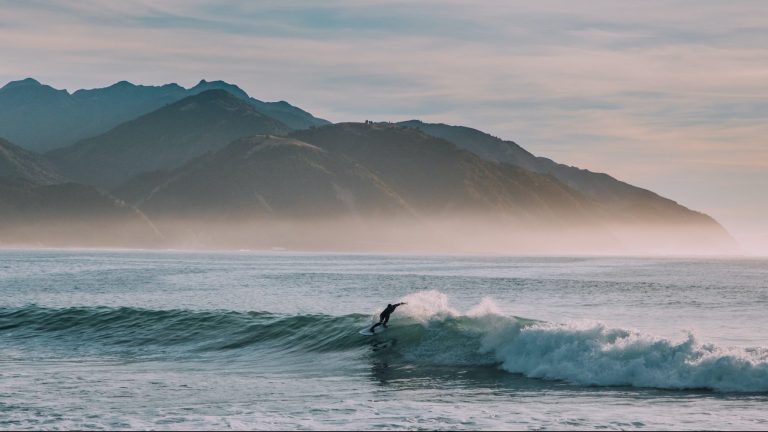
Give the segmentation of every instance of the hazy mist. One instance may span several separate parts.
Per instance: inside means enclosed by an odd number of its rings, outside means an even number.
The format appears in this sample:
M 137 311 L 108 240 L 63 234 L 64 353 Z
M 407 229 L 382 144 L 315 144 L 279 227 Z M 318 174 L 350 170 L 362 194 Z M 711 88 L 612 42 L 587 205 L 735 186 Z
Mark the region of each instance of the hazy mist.
M 288 250 L 301 251 L 466 254 L 533 254 L 578 255 L 582 254 L 653 255 L 731 255 L 743 252 L 724 232 L 720 235 L 712 232 L 711 226 L 648 224 L 602 224 L 576 223 L 571 226 L 540 224 L 529 221 L 505 222 L 493 217 L 464 216 L 459 218 L 437 217 L 419 220 L 400 218 L 329 218 L 316 220 L 312 218 L 284 219 L 183 218 L 163 218 L 150 223 L 97 221 L 88 223 L 60 222 L 19 223 L 0 229 L 0 247 L 72 247 L 137 248 L 197 250 Z

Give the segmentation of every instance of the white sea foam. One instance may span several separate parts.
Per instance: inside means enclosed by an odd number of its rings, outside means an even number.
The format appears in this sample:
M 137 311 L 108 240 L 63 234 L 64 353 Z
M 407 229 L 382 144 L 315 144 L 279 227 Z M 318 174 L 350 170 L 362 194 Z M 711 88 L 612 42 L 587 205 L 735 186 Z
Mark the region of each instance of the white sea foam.
M 708 389 L 739 392 L 768 392 L 768 349 L 760 347 L 752 349 L 729 348 L 699 343 L 691 332 L 680 342 L 625 329 L 609 328 L 601 323 L 568 323 L 562 324 L 535 322 L 503 315 L 491 300 L 487 298 L 464 314 L 450 307 L 448 296 L 437 291 L 413 293 L 403 299 L 408 302 L 407 315 L 426 326 L 425 335 L 409 356 L 444 364 L 454 362 L 464 364 L 471 360 L 482 362 L 492 359 L 504 370 L 535 378 L 562 380 L 585 385 L 646 387 L 676 389 Z

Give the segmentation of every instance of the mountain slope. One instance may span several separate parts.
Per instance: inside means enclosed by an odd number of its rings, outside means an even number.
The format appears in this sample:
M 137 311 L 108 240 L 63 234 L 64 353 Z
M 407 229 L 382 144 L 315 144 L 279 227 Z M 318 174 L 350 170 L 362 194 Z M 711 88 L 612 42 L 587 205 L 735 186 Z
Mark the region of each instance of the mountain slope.
M 138 210 L 92 187 L 73 183 L 39 184 L 20 178 L 0 177 L 0 244 L 11 245 L 63 246 L 148 246 L 160 240 L 160 234 L 148 219 Z
M 264 102 L 251 97 L 244 91 L 237 86 L 223 81 L 211 81 L 201 80 L 197 85 L 189 89 L 188 94 L 196 94 L 203 91 L 214 89 L 218 89 L 225 90 L 249 103 L 257 110 L 284 123 L 292 129 L 306 129 L 315 126 L 321 126 L 331 123 L 326 120 L 315 117 L 309 113 L 285 101 L 271 102 Z
M 401 126 L 420 130 L 433 136 L 445 139 L 488 160 L 512 164 L 553 177 L 597 204 L 601 211 L 600 219 L 618 240 L 624 244 L 623 250 L 647 253 L 736 253 L 739 248 L 735 241 L 720 224 L 708 215 L 689 209 L 671 200 L 644 189 L 633 186 L 603 173 L 597 173 L 575 167 L 557 163 L 549 159 L 535 156 L 513 142 L 500 139 L 471 128 L 441 124 L 431 124 L 413 120 L 399 123 Z
M 385 181 L 416 210 L 428 215 L 473 213 L 484 213 L 529 218 L 556 220 L 587 218 L 591 205 L 579 195 L 553 178 L 510 165 L 486 161 L 472 153 L 458 148 L 450 142 L 413 130 L 386 124 L 343 123 L 314 129 L 294 132 L 291 136 L 337 154 L 342 154 L 360 163 Z
M 102 135 L 81 141 L 69 147 L 53 151 L 49 155 L 61 168 L 64 173 L 74 179 L 85 183 L 111 188 L 136 175 L 154 170 L 174 168 L 195 157 L 221 148 L 234 139 L 255 134 L 285 134 L 289 129 L 285 125 L 257 111 L 248 103 L 223 90 L 211 90 L 187 98 L 119 126 Z
M 216 215 L 229 218 L 248 217 L 269 217 L 273 216 L 299 218 L 355 213 L 370 215 L 409 211 L 406 204 L 379 179 L 363 167 L 343 157 L 338 157 L 312 145 L 293 139 L 261 135 L 235 141 L 222 150 L 199 158 L 165 176 L 155 177 L 154 185 L 147 189 L 148 182 L 133 183 L 139 189 L 132 191 L 130 184 L 121 189 L 123 196 L 133 196 L 136 205 L 153 215 Z
M 138 210 L 93 187 L 73 183 L 57 172 L 47 157 L 25 150 L 0 138 L 0 244 L 51 246 L 111 246 L 146 245 L 160 240 L 159 233 L 149 220 Z
M 193 88 L 186 89 L 176 84 L 168 84 L 161 86 L 144 86 L 122 81 L 105 88 L 78 90 L 71 94 L 64 90 L 58 90 L 29 78 L 23 80 L 10 82 L 0 90 L 0 135 L 25 148 L 38 151 L 45 151 L 70 145 L 80 140 L 101 134 L 118 125 L 190 96 L 212 89 L 226 89 L 250 104 L 257 110 L 278 120 L 295 129 L 328 123 L 286 102 L 265 102 L 252 98 L 236 86 L 220 81 L 208 82 L 203 80 Z
M 33 79 L 26 79 L 18 81 L 11 82 L 0 89 L 0 135 L 13 142 L 18 143 L 27 149 L 38 150 L 48 149 L 47 143 L 53 140 L 71 141 L 77 134 L 74 130 L 73 123 L 78 122 L 72 108 L 75 104 L 70 95 L 64 90 L 57 90 L 51 87 L 40 83 Z
M 187 96 L 187 90 L 176 84 L 169 84 L 161 86 L 152 86 L 136 85 L 126 81 L 121 81 L 110 86 L 103 88 L 76 90 L 71 97 L 74 102 L 72 109 L 77 116 L 71 120 L 74 133 L 78 134 L 63 142 L 56 140 L 47 143 L 49 149 L 71 144 L 81 139 L 95 136 L 107 131 L 120 124 L 133 119 L 179 100 Z
M 578 225 L 582 229 L 569 239 L 586 237 L 599 248 L 616 243 L 596 222 L 593 204 L 553 178 L 509 165 L 486 161 L 447 142 L 417 131 L 387 125 L 337 124 L 294 133 L 288 138 L 260 136 L 237 140 L 221 150 L 196 159 L 172 171 L 145 173 L 113 191 L 147 213 L 175 243 L 197 247 L 288 247 L 304 249 L 452 251 L 543 251 L 553 248 L 549 241 Z M 553 226 L 561 229 L 548 233 Z
M 443 140 L 415 131 L 392 126 L 347 123 L 322 127 L 294 133 L 288 138 L 261 136 L 238 140 L 217 152 L 197 159 L 169 173 L 150 173 L 134 178 L 115 192 L 151 214 L 164 213 L 190 214 L 195 212 L 229 214 L 246 210 L 252 214 L 293 216 L 301 214 L 324 215 L 350 215 L 390 214 L 432 216 L 488 215 L 543 221 L 588 220 L 592 210 L 591 203 L 555 179 L 509 165 L 486 161 Z
M 512 141 L 505 141 L 469 127 L 424 123 L 416 120 L 397 123 L 406 127 L 415 128 L 431 135 L 445 139 L 487 160 L 509 163 L 540 173 L 551 175 L 570 187 L 601 204 L 608 211 L 627 220 L 641 222 L 674 220 L 705 223 L 715 223 L 708 216 L 690 210 L 673 201 L 641 188 L 636 187 L 616 179 L 607 174 L 594 172 L 558 163 L 546 158 L 535 156 Z
M 0 138 L 0 177 L 16 178 L 25 180 L 37 184 L 52 184 L 65 182 L 64 177 L 60 175 L 51 162 L 44 156 L 24 149 Z
M 134 118 L 184 97 L 184 89 L 176 85 L 157 87 L 135 86 L 124 81 L 103 89 L 81 90 L 71 94 L 64 90 L 58 90 L 30 78 L 21 81 L 11 82 L 0 90 L 0 135 L 30 150 L 43 151 L 70 144 L 80 139 L 99 134 L 123 122 Z

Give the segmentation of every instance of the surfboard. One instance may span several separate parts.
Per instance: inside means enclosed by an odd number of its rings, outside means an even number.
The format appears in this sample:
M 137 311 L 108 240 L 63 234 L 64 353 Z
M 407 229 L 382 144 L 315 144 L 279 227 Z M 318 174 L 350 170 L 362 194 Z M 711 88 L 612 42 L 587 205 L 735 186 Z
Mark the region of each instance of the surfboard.
M 359 331 L 359 334 L 363 335 L 370 336 L 384 332 L 387 329 L 383 326 L 378 326 L 374 329 L 374 333 L 370 331 L 370 326 Z

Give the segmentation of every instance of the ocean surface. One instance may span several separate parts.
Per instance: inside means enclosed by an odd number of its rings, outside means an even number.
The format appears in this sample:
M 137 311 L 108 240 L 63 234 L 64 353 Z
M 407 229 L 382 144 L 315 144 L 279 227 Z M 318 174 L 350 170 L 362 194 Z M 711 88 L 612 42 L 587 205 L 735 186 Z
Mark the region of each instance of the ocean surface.
M 282 252 L 199 252 L 0 250 L 0 429 L 686 429 L 768 429 L 768 261 L 763 259 L 702 259 L 574 257 L 483 257 L 305 254 Z M 408 302 L 393 314 L 389 330 L 372 338 L 358 334 L 388 302 Z

